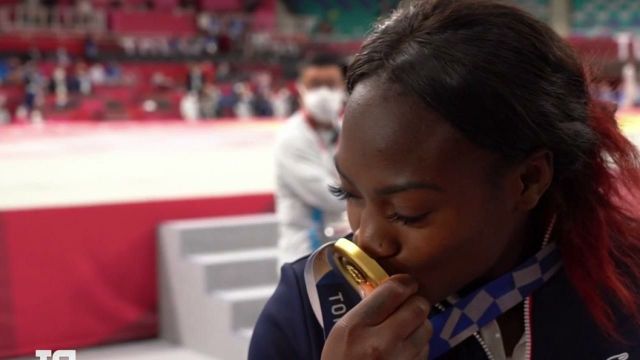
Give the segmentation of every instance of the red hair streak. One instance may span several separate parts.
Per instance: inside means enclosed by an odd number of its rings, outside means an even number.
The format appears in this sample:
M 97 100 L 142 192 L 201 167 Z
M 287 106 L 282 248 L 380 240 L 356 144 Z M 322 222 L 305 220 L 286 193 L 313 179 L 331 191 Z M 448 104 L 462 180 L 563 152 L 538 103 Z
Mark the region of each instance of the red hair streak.
M 589 104 L 590 126 L 599 135 L 599 145 L 581 175 L 559 184 L 555 195 L 562 200 L 561 207 L 566 210 L 558 215 L 559 227 L 559 243 L 568 276 L 582 297 L 596 321 L 610 337 L 623 341 L 623 335 L 616 331 L 614 314 L 611 307 L 621 308 L 623 313 L 640 324 L 639 288 L 640 282 L 640 224 L 638 206 L 640 202 L 640 156 L 634 144 L 622 134 L 615 119 L 614 112 L 608 105 L 593 98 Z

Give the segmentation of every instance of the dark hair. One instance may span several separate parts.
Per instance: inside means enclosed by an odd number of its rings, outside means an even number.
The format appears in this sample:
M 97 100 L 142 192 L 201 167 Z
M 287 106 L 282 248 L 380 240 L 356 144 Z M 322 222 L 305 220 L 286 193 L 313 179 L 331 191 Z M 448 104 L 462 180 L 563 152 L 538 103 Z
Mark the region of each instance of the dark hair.
M 545 24 L 517 8 L 488 0 L 423 0 L 396 10 L 388 19 L 381 21 L 366 40 L 347 71 L 347 86 L 350 93 L 359 82 L 370 77 L 379 76 L 422 100 L 427 107 L 438 113 L 477 145 L 500 154 L 508 162 L 517 162 L 537 150 L 546 149 L 552 152 L 554 161 L 554 181 L 535 213 L 557 213 L 558 221 L 554 235 L 560 246 L 568 275 L 600 325 L 612 336 L 619 337 L 614 329 L 610 298 L 640 322 L 640 309 L 636 284 L 640 284 L 640 222 L 630 209 L 631 197 L 640 193 L 639 155 L 632 143 L 619 132 L 612 108 L 590 97 L 587 73 L 571 48 Z
M 322 67 L 335 66 L 341 69 L 343 76 L 346 76 L 346 68 L 347 70 L 346 61 L 340 56 L 332 53 L 324 52 L 311 55 L 305 60 L 301 63 L 299 72 L 302 73 L 303 70 L 309 67 Z

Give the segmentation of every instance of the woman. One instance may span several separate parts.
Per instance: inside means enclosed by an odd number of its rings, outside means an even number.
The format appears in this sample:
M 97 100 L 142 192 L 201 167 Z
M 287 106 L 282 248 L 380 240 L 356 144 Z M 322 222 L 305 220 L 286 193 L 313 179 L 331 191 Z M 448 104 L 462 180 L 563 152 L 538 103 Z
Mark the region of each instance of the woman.
M 639 156 L 633 145 L 620 133 L 610 107 L 590 97 L 587 74 L 569 46 L 547 26 L 515 8 L 490 1 L 456 0 L 423 0 L 399 10 L 375 29 L 351 64 L 347 80 L 350 96 L 345 113 L 343 131 L 335 161 L 342 180 L 335 193 L 346 200 L 354 241 L 392 276 L 337 321 L 326 339 L 307 296 L 303 274 L 306 258 L 282 268 L 282 280 L 257 323 L 250 351 L 250 359 L 423 359 L 436 356 L 441 359 L 640 359 L 640 223 L 632 208 L 640 186 Z M 434 356 L 435 341 L 452 329 L 435 329 L 436 317 L 480 289 L 491 294 L 492 284 L 510 273 L 515 280 L 520 264 L 529 261 L 546 266 L 535 254 L 553 248 L 559 249 L 558 271 L 532 275 L 537 285 L 519 293 L 525 299 L 502 309 L 478 330 Z

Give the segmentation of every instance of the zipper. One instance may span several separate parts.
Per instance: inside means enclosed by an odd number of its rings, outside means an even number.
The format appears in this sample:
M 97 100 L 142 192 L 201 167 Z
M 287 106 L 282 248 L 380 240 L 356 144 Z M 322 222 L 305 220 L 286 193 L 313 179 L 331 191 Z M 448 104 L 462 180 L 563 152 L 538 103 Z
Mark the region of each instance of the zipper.
M 476 332 L 473 334 L 476 339 L 484 351 L 486 356 L 488 360 L 495 360 L 486 343 L 482 338 L 479 332 Z
M 489 349 L 485 342 L 482 338 L 479 332 L 475 332 L 473 335 L 479 343 L 484 351 L 486 355 L 488 360 L 495 360 L 495 359 Z M 437 303 L 433 306 L 439 310 L 444 312 L 446 310 L 444 306 L 441 303 Z
M 525 299 L 524 304 L 524 325 L 525 347 L 525 360 L 531 360 L 532 351 L 531 330 L 531 295 Z M 483 350 L 486 356 L 487 360 L 495 360 L 494 356 L 489 349 L 486 343 L 478 331 L 473 334 L 473 335 Z M 444 306 L 438 303 L 433 306 L 441 311 L 445 311 Z
M 530 296 L 525 299 L 524 304 L 524 325 L 525 347 L 525 360 L 531 360 L 532 351 L 531 330 L 531 298 Z M 495 360 L 486 343 L 482 338 L 479 332 L 475 332 L 474 336 L 484 351 L 486 356 L 488 360 Z
M 525 360 L 531 360 L 532 352 L 531 329 L 531 297 L 527 297 L 524 302 L 524 325 L 525 347 Z M 486 343 L 481 336 L 479 332 L 473 334 L 476 339 L 484 351 L 486 356 L 488 360 L 495 360 Z
M 524 313 L 525 347 L 525 360 L 531 360 L 532 356 L 532 343 L 531 320 L 531 295 L 525 299 L 524 306 Z

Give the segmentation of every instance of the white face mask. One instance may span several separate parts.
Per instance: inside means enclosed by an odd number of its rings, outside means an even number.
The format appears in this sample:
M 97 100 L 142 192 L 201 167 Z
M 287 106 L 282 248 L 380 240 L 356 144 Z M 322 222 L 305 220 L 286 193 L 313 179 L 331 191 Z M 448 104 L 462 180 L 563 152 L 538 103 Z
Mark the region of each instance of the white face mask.
M 321 88 L 306 89 L 302 89 L 302 100 L 304 107 L 310 116 L 319 123 L 328 124 L 336 124 L 338 120 L 344 105 L 345 94 L 343 90 L 333 89 L 326 87 L 319 87 Z

